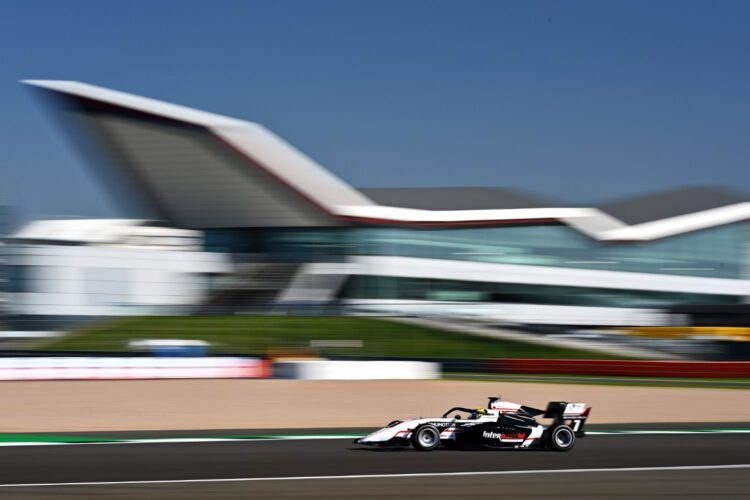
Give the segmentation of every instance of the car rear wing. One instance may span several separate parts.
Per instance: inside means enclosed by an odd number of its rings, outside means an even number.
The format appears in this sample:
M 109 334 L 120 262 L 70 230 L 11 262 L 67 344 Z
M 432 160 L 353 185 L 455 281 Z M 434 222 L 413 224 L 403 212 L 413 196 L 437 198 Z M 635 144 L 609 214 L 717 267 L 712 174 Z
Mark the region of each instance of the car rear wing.
M 585 422 L 589 415 L 591 408 L 584 403 L 556 402 L 549 402 L 545 411 L 543 417 L 553 419 L 554 425 L 565 424 L 571 427 L 578 437 L 582 437 L 585 435 L 584 428 Z

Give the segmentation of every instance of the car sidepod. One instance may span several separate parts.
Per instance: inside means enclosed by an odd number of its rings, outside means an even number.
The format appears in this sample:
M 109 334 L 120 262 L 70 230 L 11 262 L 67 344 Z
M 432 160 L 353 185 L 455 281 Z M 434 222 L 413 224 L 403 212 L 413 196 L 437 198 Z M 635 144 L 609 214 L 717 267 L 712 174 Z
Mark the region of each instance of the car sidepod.
M 464 448 L 470 449 L 475 448 L 536 448 L 541 446 L 541 440 L 545 427 L 541 425 L 537 424 L 525 426 L 515 425 L 499 422 L 489 422 L 480 424 L 463 429 L 460 440 Z

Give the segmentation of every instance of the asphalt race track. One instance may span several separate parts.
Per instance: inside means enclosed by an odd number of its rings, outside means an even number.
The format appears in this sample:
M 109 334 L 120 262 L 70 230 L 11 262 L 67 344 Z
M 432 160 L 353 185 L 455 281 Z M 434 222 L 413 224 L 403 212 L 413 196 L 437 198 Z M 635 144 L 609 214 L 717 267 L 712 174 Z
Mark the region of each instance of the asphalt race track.
M 351 439 L 131 444 L 97 444 L 58 446 L 0 447 L 0 484 L 139 482 L 131 484 L 103 484 L 0 487 L 1 498 L 132 498 L 238 498 L 274 496 L 322 498 L 373 497 L 388 495 L 435 497 L 473 494 L 554 495 L 558 497 L 631 497 L 635 495 L 672 495 L 702 497 L 726 495 L 745 496 L 750 489 L 750 468 L 694 468 L 706 466 L 742 465 L 750 463 L 750 434 L 694 434 L 640 435 L 600 435 L 583 438 L 569 454 L 543 451 L 437 451 L 428 453 L 361 448 L 351 444 Z M 151 481 L 243 478 L 239 481 L 208 481 L 157 483 Z M 453 473 L 501 472 L 506 474 L 449 475 Z M 658 468 L 649 470 L 600 470 L 625 468 Z M 359 476 L 386 475 L 379 477 L 335 478 L 352 475 Z M 288 478 L 248 481 L 252 478 Z M 569 469 L 588 469 L 576 473 Z M 424 473 L 433 475 L 405 476 Z M 323 476 L 327 478 L 300 479 Z

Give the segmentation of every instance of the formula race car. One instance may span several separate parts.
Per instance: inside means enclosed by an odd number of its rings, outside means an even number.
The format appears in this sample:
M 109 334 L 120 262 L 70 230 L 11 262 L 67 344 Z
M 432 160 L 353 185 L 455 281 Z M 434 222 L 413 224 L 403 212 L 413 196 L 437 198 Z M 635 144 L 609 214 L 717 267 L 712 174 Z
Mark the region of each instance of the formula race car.
M 584 426 L 591 409 L 585 403 L 549 402 L 545 411 L 501 400 L 499 397 L 490 397 L 487 407 L 472 409 L 460 407 L 451 408 L 440 417 L 408 420 L 395 420 L 383 428 L 353 442 L 357 444 L 384 447 L 405 447 L 412 446 L 419 451 L 431 451 L 441 446 L 454 449 L 506 448 L 531 449 L 544 449 L 567 452 L 573 448 L 577 438 L 585 435 Z M 542 425 L 535 420 L 539 416 L 553 420 L 550 425 Z

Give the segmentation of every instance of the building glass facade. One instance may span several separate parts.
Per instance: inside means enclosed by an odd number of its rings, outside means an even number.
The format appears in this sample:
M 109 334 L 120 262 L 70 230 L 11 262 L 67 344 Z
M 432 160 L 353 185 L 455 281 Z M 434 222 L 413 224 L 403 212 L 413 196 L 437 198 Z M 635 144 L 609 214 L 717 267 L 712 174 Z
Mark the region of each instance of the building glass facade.
M 646 273 L 739 279 L 744 275 L 747 226 L 741 223 L 715 227 L 660 240 L 638 243 L 609 243 L 597 241 L 566 225 L 554 224 L 450 229 L 421 229 L 382 227 L 366 227 L 350 229 L 348 235 L 348 254 L 398 256 L 523 265 L 532 265 Z
M 206 246 L 208 250 L 238 254 L 249 253 L 265 254 L 282 261 L 307 262 L 337 260 L 351 255 L 394 256 L 480 262 L 489 263 L 542 266 L 733 279 L 745 278 L 747 262 L 748 224 L 735 223 L 648 242 L 599 242 L 564 224 L 549 224 L 441 229 L 370 226 L 327 228 L 241 229 L 211 230 L 206 232 Z

